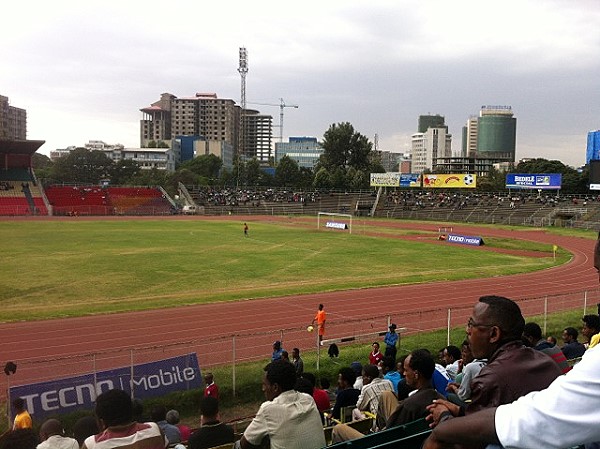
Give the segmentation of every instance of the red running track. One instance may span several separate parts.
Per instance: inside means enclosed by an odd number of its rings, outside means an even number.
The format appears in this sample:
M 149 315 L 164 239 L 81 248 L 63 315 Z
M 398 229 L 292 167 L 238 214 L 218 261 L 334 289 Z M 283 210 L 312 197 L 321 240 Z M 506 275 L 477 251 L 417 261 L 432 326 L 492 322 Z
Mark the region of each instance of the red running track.
M 594 240 L 560 236 L 537 230 L 518 231 L 488 228 L 463 227 L 454 225 L 453 232 L 459 234 L 521 239 L 554 244 L 572 253 L 573 257 L 567 264 L 533 273 L 480 279 L 395 286 L 232 302 L 147 311 L 32 322 L 7 323 L 0 325 L 0 364 L 12 360 L 18 364 L 32 359 L 45 360 L 67 356 L 122 349 L 126 347 L 145 347 L 192 340 L 213 340 L 233 335 L 254 334 L 292 327 L 304 328 L 312 319 L 318 303 L 325 303 L 329 322 L 339 323 L 385 315 L 398 316 L 408 313 L 416 313 L 409 324 L 412 329 L 424 329 L 428 318 L 419 313 L 423 311 L 472 306 L 480 295 L 495 294 L 515 298 L 527 298 L 598 289 L 598 275 L 592 264 Z M 212 365 L 228 363 L 231 359 L 230 349 L 216 344 L 204 347 L 208 354 L 198 354 Z M 248 345 L 245 354 L 237 354 L 242 358 L 269 357 L 270 347 L 263 336 L 250 337 L 257 343 Z M 377 222 L 377 226 L 387 226 L 391 228 L 437 231 L 436 224 L 386 223 Z M 294 345 L 302 348 L 314 347 L 314 336 L 305 332 L 297 336 Z M 234 217 L 239 221 L 275 220 L 275 217 Z M 335 328 L 339 338 L 346 331 L 343 324 Z M 36 378 L 43 377 L 44 365 L 40 365 Z M 433 245 L 446 243 L 426 239 Z M 346 332 L 353 332 L 354 327 L 348 324 Z M 487 249 L 482 247 L 471 250 L 478 251 Z

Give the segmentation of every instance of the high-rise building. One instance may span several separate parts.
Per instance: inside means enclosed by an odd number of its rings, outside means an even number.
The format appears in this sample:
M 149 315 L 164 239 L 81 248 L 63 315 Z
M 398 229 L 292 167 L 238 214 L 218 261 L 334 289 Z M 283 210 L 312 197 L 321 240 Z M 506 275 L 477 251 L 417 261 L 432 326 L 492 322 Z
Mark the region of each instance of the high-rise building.
M 443 116 L 437 115 L 419 116 L 419 132 L 412 135 L 411 139 L 412 169 L 413 173 L 422 173 L 426 170 L 434 170 L 438 158 L 452 157 L 451 145 L 452 141 L 452 135 L 448 133 L 448 129 Z M 421 131 L 425 126 L 429 126 L 425 130 Z
M 586 164 L 589 164 L 591 160 L 600 160 L 600 130 L 597 130 L 588 132 L 587 138 L 586 157 Z
M 461 157 L 467 157 L 474 158 L 477 152 L 478 119 L 477 117 L 470 117 L 467 121 L 466 125 L 463 127 L 462 146 Z
M 9 101 L 8 97 L 0 95 L 0 139 L 13 140 L 26 140 L 27 130 L 27 117 L 26 110 L 9 105 Z
M 240 107 L 236 105 L 234 100 L 218 98 L 216 93 L 197 93 L 192 97 L 185 97 L 179 98 L 169 93 L 163 93 L 160 99 L 149 107 L 140 109 L 144 116 L 140 122 L 140 143 L 142 147 L 147 147 L 151 141 L 157 142 L 161 141 L 171 146 L 172 140 L 182 136 L 202 137 L 205 142 L 226 142 L 247 159 L 256 157 L 261 161 L 267 162 L 272 153 L 271 147 L 272 133 L 272 116 L 260 114 L 256 111 L 249 110 L 245 112 L 243 125 L 245 130 L 243 148 L 238 148 L 240 127 Z M 182 158 L 191 157 L 190 153 L 182 152 Z
M 275 142 L 275 162 L 278 163 L 285 155 L 297 162 L 299 167 L 303 167 L 313 169 L 324 151 L 316 137 L 289 137 L 288 142 Z
M 475 157 L 485 159 L 494 159 L 498 162 L 514 162 L 516 150 L 516 119 L 513 115 L 511 106 L 482 106 L 478 120 L 477 129 L 477 153 Z

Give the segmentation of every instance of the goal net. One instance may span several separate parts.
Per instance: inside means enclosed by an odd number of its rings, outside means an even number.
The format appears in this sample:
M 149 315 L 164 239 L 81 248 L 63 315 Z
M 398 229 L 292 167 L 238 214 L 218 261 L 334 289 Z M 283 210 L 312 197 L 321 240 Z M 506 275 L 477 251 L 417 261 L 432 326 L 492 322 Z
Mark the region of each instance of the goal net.
M 318 212 L 318 216 L 317 225 L 318 230 L 346 230 L 350 233 L 352 233 L 352 222 L 353 216 L 350 214 L 330 213 L 324 212 Z

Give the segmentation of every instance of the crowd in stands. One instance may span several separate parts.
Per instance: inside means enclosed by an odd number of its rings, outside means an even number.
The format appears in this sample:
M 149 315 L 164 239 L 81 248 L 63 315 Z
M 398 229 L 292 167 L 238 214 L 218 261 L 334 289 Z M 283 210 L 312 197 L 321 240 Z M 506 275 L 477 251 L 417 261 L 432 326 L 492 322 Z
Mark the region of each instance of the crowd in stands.
M 192 190 L 194 199 L 199 205 L 226 206 L 252 206 L 257 207 L 264 201 L 280 203 L 298 203 L 317 202 L 321 194 L 317 191 L 305 192 L 296 192 L 283 189 L 281 190 L 271 188 L 262 190 L 223 188 L 203 188 L 196 190 Z
M 17 397 L 12 404 L 14 419 L 13 428 L 0 437 L 0 448 L 77 449 L 145 448 L 206 449 L 226 444 L 244 449 L 263 447 L 293 449 L 318 449 L 328 444 L 363 438 L 420 420 L 425 420 L 435 429 L 424 444 L 426 449 L 439 448 L 463 435 L 457 442 L 486 438 L 493 442 L 506 437 L 502 427 L 494 434 L 489 426 L 502 426 L 504 421 L 516 425 L 504 410 L 507 405 L 519 411 L 537 406 L 533 420 L 537 423 L 543 422 L 540 404 L 529 399 L 532 394 L 548 395 L 557 390 L 556 384 L 574 383 L 573 395 L 589 394 L 598 397 L 598 392 L 585 389 L 596 388 L 597 380 L 579 378 L 590 371 L 596 377 L 600 338 L 600 317 L 593 313 L 582 318 L 582 333 L 588 342 L 580 344 L 578 331 L 572 326 L 564 327 L 561 348 L 552 337 L 544 338 L 540 326 L 534 322 L 526 322 L 518 305 L 507 297 L 483 296 L 474 306 L 466 325 L 467 338 L 460 346 L 452 345 L 443 346 L 435 357 L 428 349 L 420 348 L 396 359 L 396 324 L 390 325 L 386 338 L 386 355 L 379 352 L 379 343 L 374 341 L 364 359 L 339 368 L 336 388 L 332 389 L 328 379 L 317 379 L 315 375 L 305 371 L 299 348 L 293 348 L 291 358 L 280 341 L 274 342 L 271 361 L 264 369 L 261 386 L 266 399 L 241 435 L 235 435 L 233 428 L 219 420 L 219 389 L 211 372 L 204 375 L 204 393 L 199 405 L 200 419 L 196 429 L 181 423 L 178 411 L 155 405 L 146 416 L 143 403 L 121 390 L 107 390 L 97 397 L 94 416 L 82 417 L 67 435 L 60 421 L 54 418 L 44 421 L 36 433 L 23 399 Z M 559 440 L 575 444 L 588 443 L 590 449 L 600 437 L 598 430 L 587 430 L 579 437 L 570 433 Z M 476 437 L 468 435 L 462 424 L 465 419 L 471 425 L 482 425 L 482 434 Z M 490 412 L 502 413 L 502 422 L 489 417 Z M 483 417 L 474 422 L 470 417 Z M 593 358 L 593 370 L 588 361 Z M 536 439 L 532 432 L 527 438 Z

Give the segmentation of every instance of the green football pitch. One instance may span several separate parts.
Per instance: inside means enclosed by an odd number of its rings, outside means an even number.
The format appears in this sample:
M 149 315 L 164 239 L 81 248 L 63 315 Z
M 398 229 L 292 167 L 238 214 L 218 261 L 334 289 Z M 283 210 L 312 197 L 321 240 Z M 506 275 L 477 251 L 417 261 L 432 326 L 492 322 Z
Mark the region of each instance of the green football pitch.
M 227 220 L 123 220 L 13 221 L 0 222 L 0 237 L 2 244 L 0 255 L 0 321 L 26 320 L 167 307 L 189 304 L 421 282 L 483 277 L 537 270 L 565 262 L 570 255 L 561 252 L 555 261 L 547 245 L 519 241 L 517 248 L 544 252 L 544 258 L 475 250 L 458 245 L 433 244 L 438 236 L 430 232 L 393 230 L 385 227 L 369 226 L 351 234 L 338 231 L 317 231 L 316 226 L 303 222 L 250 222 L 249 237 L 243 235 L 243 222 Z M 488 246 L 510 248 L 515 242 L 493 239 L 486 242 Z M 405 238 L 416 234 L 422 237 L 421 241 Z

